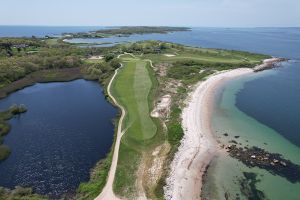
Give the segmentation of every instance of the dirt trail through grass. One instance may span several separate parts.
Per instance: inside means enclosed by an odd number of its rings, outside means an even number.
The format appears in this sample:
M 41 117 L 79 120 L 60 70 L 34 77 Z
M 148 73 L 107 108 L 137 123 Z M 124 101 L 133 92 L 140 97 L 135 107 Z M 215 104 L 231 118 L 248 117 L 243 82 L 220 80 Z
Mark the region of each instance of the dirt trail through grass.
M 153 84 L 149 70 L 149 60 L 131 59 L 127 57 L 123 59 L 123 67 L 117 70 L 114 75 L 108 86 L 108 94 L 115 104 L 121 109 L 122 113 L 118 126 L 116 142 L 115 143 L 113 158 L 107 182 L 103 190 L 96 200 L 111 199 L 119 199 L 114 192 L 123 197 L 145 199 L 145 195 L 136 184 L 136 175 L 140 160 L 141 149 L 145 141 L 150 139 L 155 136 L 157 129 L 156 125 L 150 116 L 150 103 L 149 97 Z

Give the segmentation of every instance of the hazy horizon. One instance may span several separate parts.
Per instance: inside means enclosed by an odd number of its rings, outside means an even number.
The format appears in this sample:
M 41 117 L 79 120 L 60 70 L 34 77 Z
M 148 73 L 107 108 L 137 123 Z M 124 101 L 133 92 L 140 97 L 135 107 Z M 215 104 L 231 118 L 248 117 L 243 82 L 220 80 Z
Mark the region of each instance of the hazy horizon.
M 55 0 L 51 1 L 39 0 L 9 0 L 11 1 L 1 2 L 0 25 L 30 26 L 139 26 L 143 25 L 148 26 L 174 26 L 197 27 L 240 27 L 244 28 L 251 27 L 300 27 L 300 14 L 299 10 L 300 4 L 299 0 L 225 0 L 167 0 L 163 1 L 157 0 L 150 1 L 136 0 L 127 0 L 129 1 L 114 0 L 107 2 L 103 2 L 96 0 L 87 0 L 83 2 L 78 0 L 67 0 L 63 1 Z
M 140 27 L 144 26 L 149 27 L 177 27 L 196 28 L 224 28 L 233 29 L 238 28 L 242 29 L 261 28 L 300 28 L 300 24 L 299 26 L 256 26 L 250 27 L 243 26 L 229 27 L 223 26 L 225 27 L 219 26 L 189 26 L 163 25 L 112 25 L 108 26 L 102 25 L 36 25 L 26 24 L 22 25 L 16 24 L 10 25 L 4 24 L 0 24 L 0 26 L 13 26 L 36 27 L 108 27 L 106 28 L 113 27 Z

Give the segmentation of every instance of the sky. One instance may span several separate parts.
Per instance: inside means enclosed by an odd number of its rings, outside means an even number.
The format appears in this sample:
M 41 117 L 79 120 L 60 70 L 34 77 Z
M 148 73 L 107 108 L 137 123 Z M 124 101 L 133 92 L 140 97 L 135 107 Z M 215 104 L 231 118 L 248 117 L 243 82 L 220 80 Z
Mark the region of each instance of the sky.
M 107 1 L 101 0 L 0 0 L 0 25 L 27 25 L 72 26 L 98 26 L 143 25 L 193 26 L 198 27 L 300 27 L 300 0 L 125 0 L 111 0 Z

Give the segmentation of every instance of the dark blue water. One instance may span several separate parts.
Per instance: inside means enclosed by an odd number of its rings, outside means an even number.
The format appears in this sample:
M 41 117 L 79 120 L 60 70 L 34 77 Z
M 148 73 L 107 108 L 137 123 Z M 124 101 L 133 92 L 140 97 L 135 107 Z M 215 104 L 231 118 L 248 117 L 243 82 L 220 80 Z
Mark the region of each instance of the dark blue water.
M 282 68 L 276 69 L 277 73 L 275 75 L 265 76 L 246 83 L 244 85 L 244 89 L 237 94 L 236 105 L 240 110 L 264 124 L 272 128 L 278 132 L 291 142 L 300 147 L 300 65 L 299 61 L 295 61 L 284 64 Z
M 111 120 L 116 116 L 116 109 L 109 103 L 105 99 L 101 88 L 97 82 L 79 80 L 70 82 L 62 83 L 55 83 L 37 84 L 16 92 L 4 99 L 0 100 L 0 109 L 5 109 L 14 103 L 27 105 L 28 111 L 20 116 L 14 118 L 10 121 L 12 128 L 10 132 L 5 138 L 4 143 L 10 147 L 12 152 L 8 159 L 0 163 L 0 186 L 12 188 L 17 185 L 33 187 L 34 191 L 40 194 L 47 194 L 54 198 L 64 193 L 74 191 L 78 186 L 80 182 L 88 181 L 90 169 L 101 159 L 105 157 L 111 147 L 113 140 L 114 128 Z
M 103 29 L 106 27 L 86 26 L 65 26 L 67 27 L 61 26 L 56 26 L 58 27 L 50 26 L 6 26 L 0 25 L 0 37 L 33 37 L 31 36 L 39 37 L 43 37 L 47 35 L 50 36 L 59 36 L 64 33 L 73 33 L 82 32 L 93 31 Z

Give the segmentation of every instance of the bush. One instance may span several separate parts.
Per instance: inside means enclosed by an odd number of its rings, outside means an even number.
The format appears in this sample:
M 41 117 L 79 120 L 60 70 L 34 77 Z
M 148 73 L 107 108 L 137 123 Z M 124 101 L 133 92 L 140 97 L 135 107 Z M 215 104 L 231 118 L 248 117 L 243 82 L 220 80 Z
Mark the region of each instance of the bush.
M 116 69 L 120 67 L 120 61 L 121 63 L 120 59 L 116 58 L 112 59 L 110 62 L 110 66 L 114 69 Z
M 113 59 L 115 58 L 115 54 L 111 53 L 107 54 L 104 56 L 105 61 L 108 62 Z

